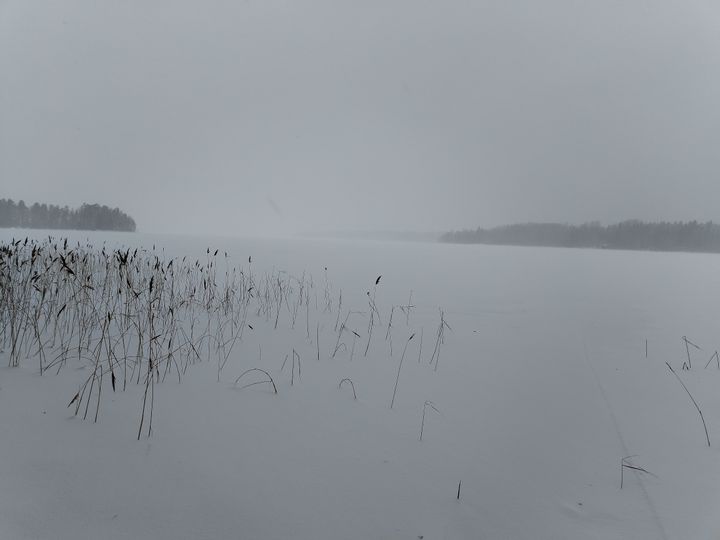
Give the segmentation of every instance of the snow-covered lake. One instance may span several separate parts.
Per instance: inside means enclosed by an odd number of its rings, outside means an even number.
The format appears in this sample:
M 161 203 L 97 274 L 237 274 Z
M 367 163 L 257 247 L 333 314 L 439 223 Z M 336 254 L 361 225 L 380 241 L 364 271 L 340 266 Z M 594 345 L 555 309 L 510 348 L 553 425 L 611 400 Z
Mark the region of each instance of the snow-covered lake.
M 207 238 L 75 232 L 62 234 L 73 241 L 89 239 L 96 247 L 142 246 L 170 257 L 205 258 L 207 249 L 228 253 L 227 263 L 263 272 L 313 275 L 319 306 L 292 330 L 288 313 L 280 316 L 277 330 L 261 316 L 234 350 L 219 382 L 212 361 L 191 368 L 180 384 L 169 379 L 156 387 L 154 434 L 136 441 L 140 389 L 108 395 L 97 423 L 76 417 L 67 405 L 83 376 L 79 365 L 40 376 L 32 359 L 9 369 L 5 351 L 0 362 L 0 538 L 335 539 L 596 539 L 705 539 L 720 536 L 720 369 L 707 361 L 720 345 L 720 257 L 713 255 L 329 240 Z M 244 370 L 260 366 L 276 377 L 277 396 L 261 385 L 241 390 L 232 384 Z M 334 358 L 339 291 L 349 327 L 361 336 L 354 351 L 349 333 Z M 709 449 L 695 406 L 664 362 L 671 363 L 703 410 L 712 445 Z M 380 318 L 366 355 L 369 291 L 374 291 Z M 302 375 L 292 384 L 283 360 L 294 348 L 302 359 Z M 431 365 L 441 308 L 448 324 L 437 365 Z M 692 370 L 680 370 L 687 357 L 682 335 L 703 348 L 692 351 Z M 0 240 L 31 234 L 39 238 L 58 232 L 1 230 Z M 653 475 L 626 469 L 620 490 L 622 458 Z M 390 408 L 399 363 L 407 343 L 394 406 Z M 337 387 L 343 377 L 354 381 L 358 400 L 347 386 Z M 332 309 L 322 309 L 326 291 L 332 299 Z M 426 413 L 422 442 L 419 435 L 424 408 Z M 408 316 L 398 306 L 413 305 Z

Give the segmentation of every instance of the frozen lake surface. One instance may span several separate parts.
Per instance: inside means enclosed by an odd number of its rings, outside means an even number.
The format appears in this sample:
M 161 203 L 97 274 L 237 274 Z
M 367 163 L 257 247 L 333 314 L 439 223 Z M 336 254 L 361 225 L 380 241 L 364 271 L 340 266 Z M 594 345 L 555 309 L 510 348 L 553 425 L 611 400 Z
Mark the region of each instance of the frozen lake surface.
M 720 536 L 720 369 L 707 361 L 720 345 L 720 257 L 714 255 L 307 239 L 243 239 L 1 230 L 0 239 L 53 235 L 109 247 L 154 247 L 165 258 L 207 258 L 207 249 L 228 253 L 227 263 L 259 273 L 282 270 L 293 276 L 312 275 L 318 303 L 291 328 L 289 311 L 281 311 L 278 327 L 260 315 L 249 321 L 253 328 L 235 348 L 219 382 L 213 360 L 191 367 L 180 384 L 169 379 L 156 387 L 154 434 L 136 441 L 141 391 L 136 387 L 107 396 L 97 423 L 74 416 L 67 405 L 84 376 L 80 363 L 41 377 L 32 358 L 11 369 L 3 352 L 0 375 L 0 538 L 74 539 L 79 538 L 418 539 L 601 539 L 705 539 Z M 243 371 L 260 366 L 276 377 L 277 396 L 261 385 L 241 390 L 232 384 Z M 367 294 L 382 275 L 374 293 L 381 321 L 364 356 L 369 316 Z M 698 412 L 665 363 L 674 368 L 704 411 L 712 446 L 708 448 Z M 442 308 L 448 325 L 437 365 L 430 365 Z M 292 382 L 283 360 L 294 348 L 302 359 L 302 376 Z M 335 332 L 341 290 L 343 318 L 361 337 L 353 351 L 351 335 Z M 692 370 L 680 370 L 687 357 L 682 335 L 703 348 L 692 351 Z M 408 343 L 393 408 L 389 408 L 401 356 Z M 653 475 L 626 469 L 620 490 L 622 458 Z M 439 413 L 427 407 L 422 442 L 418 436 L 425 402 L 432 401 Z M 337 387 L 343 377 L 355 382 L 357 401 L 348 386 Z M 411 303 L 409 316 L 398 308 Z M 346 344 L 332 356 L 338 342 Z

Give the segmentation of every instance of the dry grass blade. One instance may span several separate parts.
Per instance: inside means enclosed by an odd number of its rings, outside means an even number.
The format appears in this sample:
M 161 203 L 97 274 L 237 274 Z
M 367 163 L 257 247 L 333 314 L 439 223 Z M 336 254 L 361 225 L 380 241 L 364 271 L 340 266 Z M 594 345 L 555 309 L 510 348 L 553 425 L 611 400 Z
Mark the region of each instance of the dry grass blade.
M 355 388 L 354 384 L 352 380 L 348 378 L 343 378 L 339 383 L 338 388 L 340 389 L 345 382 L 349 383 L 351 387 L 353 392 L 354 400 L 357 400 L 357 397 Z
M 426 412 L 427 407 L 429 407 L 435 411 L 439 414 L 441 414 L 432 401 L 427 400 L 424 403 L 422 411 L 422 416 L 420 432 L 419 440 L 422 441 L 423 437 Z
M 714 358 L 717 362 L 717 366 L 719 370 L 720 368 L 720 357 L 718 353 L 718 351 L 715 351 L 713 355 L 712 355 L 707 363 L 706 363 L 705 368 L 706 370 Z
M 415 334 L 413 333 L 406 342 L 401 359 L 399 363 L 398 368 L 395 384 L 390 406 L 390 409 L 392 409 L 394 404 L 395 399 L 398 386 L 400 373 L 405 355 L 409 342 L 414 338 Z
M 250 368 L 242 373 L 235 381 L 233 385 L 237 386 L 238 382 L 246 375 L 253 372 L 259 372 L 263 374 L 267 377 L 267 380 L 256 381 L 248 384 L 242 387 L 240 389 L 258 384 L 267 383 L 271 383 L 274 393 L 276 394 L 278 393 L 277 388 L 273 379 L 268 372 L 262 369 L 258 368 Z
M 630 455 L 622 458 L 620 467 L 621 473 L 621 478 L 620 489 L 622 489 L 624 484 L 624 470 L 627 469 L 646 474 L 658 478 L 655 474 L 649 471 L 642 467 L 634 465 L 630 460 L 638 455 Z
M 668 368 L 682 386 L 690 398 L 692 402 L 697 410 L 701 419 L 704 429 L 706 437 L 707 444 L 710 448 L 711 445 L 708 432 L 707 426 L 702 412 L 699 406 L 687 387 L 682 380 L 670 365 L 670 364 L 666 362 Z

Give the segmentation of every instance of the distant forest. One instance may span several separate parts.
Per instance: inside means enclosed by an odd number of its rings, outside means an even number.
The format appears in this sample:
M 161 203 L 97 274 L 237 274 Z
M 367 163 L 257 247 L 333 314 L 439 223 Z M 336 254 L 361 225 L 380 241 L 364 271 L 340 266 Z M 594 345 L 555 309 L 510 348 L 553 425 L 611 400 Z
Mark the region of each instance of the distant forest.
M 666 222 L 650 223 L 634 220 L 605 226 L 595 222 L 580 225 L 573 225 L 553 223 L 531 223 L 507 225 L 488 229 L 464 230 L 445 233 L 440 238 L 441 242 L 558 247 L 580 247 L 636 250 L 720 252 L 720 226 L 711 222 L 700 223 L 696 221 L 684 222 Z
M 98 204 L 84 204 L 77 209 L 37 203 L 27 206 L 22 200 L 17 203 L 9 199 L 0 199 L 0 228 L 12 227 L 42 229 L 65 229 L 123 231 L 135 232 L 136 224 L 133 218 L 118 209 Z

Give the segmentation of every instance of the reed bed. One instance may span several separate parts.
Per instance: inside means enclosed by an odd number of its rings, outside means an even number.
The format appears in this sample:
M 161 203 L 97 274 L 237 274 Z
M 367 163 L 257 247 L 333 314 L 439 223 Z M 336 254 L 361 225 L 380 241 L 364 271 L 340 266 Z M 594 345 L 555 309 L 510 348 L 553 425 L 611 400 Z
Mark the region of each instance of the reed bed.
M 357 311 L 344 306 L 342 289 L 336 294 L 326 268 L 321 282 L 316 283 L 308 272 L 297 277 L 280 270 L 262 273 L 255 270 L 251 256 L 243 267 L 231 266 L 227 253 L 209 249 L 199 258 L 168 258 L 162 249 L 124 248 L 116 249 L 49 237 L 42 240 L 27 238 L 0 244 L 0 349 L 8 353 L 8 366 L 35 365 L 39 373 L 58 372 L 68 365 L 83 368 L 83 378 L 68 403 L 75 415 L 98 421 L 106 396 L 137 387 L 140 401 L 137 438 L 152 434 L 156 387 L 169 377 L 181 384 L 193 364 L 213 362 L 218 383 L 245 338 L 261 323 L 270 333 L 283 327 L 293 331 L 304 315 L 305 341 L 294 346 L 288 360 L 291 387 L 302 380 L 301 350 L 309 349 L 319 362 L 321 358 L 354 360 L 357 343 L 364 340 L 364 357 L 368 355 L 374 327 L 383 324 L 377 295 L 382 276 L 375 278 L 372 289 L 366 293 L 367 311 Z M 243 388 L 267 382 L 276 394 L 277 387 L 271 373 L 261 369 L 262 353 L 258 364 L 235 379 Z M 392 350 L 393 313 L 398 306 L 408 325 L 413 305 L 412 291 L 406 303 L 389 308 L 385 338 Z M 433 358 L 436 367 L 446 325 L 442 311 Z M 392 407 L 405 354 L 414 332 L 406 342 L 395 379 Z M 333 348 L 321 356 L 321 339 Z M 367 334 L 363 337 L 355 328 L 367 323 Z M 323 339 L 320 333 L 324 327 L 335 336 Z

